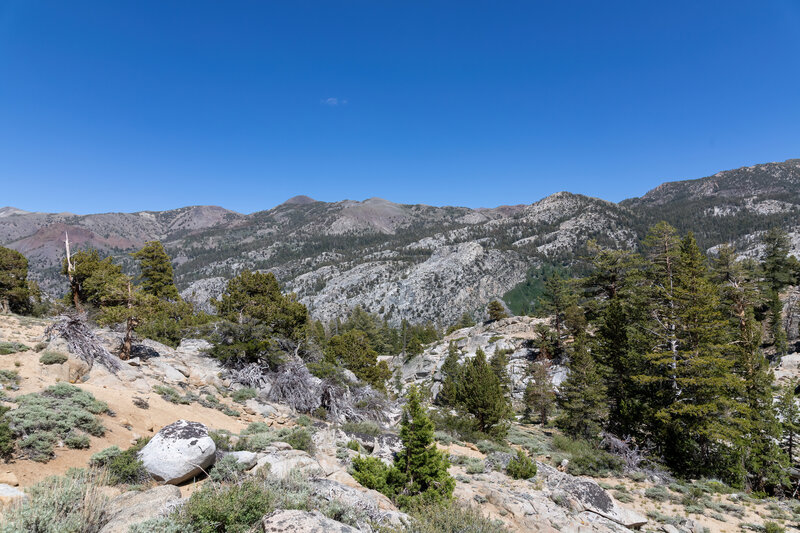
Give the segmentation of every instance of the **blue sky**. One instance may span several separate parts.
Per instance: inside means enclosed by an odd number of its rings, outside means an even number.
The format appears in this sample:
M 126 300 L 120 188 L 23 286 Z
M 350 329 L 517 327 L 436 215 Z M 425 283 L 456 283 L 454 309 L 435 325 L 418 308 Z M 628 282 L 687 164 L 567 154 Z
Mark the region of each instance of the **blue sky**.
M 0 0 L 0 203 L 30 210 L 87 212 L 154 210 L 209 203 L 245 212 L 267 209 L 298 193 L 329 201 L 377 196 L 404 203 L 477 206 L 529 203 L 562 189 L 616 201 L 640 194 L 666 180 L 700 177 L 744 165 L 800 156 L 800 1 L 704 2 L 534 2 L 252 1 L 83 1 Z

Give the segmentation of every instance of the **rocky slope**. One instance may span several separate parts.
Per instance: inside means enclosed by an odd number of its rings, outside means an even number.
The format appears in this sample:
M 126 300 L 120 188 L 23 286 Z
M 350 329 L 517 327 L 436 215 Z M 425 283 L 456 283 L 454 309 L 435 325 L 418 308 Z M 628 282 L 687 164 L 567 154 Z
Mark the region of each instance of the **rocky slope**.
M 357 304 L 394 322 L 429 320 L 448 325 L 466 311 L 477 315 L 489 300 L 500 297 L 525 279 L 527 270 L 544 262 L 571 263 L 581 255 L 589 238 L 609 247 L 634 247 L 652 223 L 665 219 L 683 231 L 693 230 L 707 249 L 724 242 L 734 242 L 744 253 L 756 253 L 759 233 L 776 225 L 789 230 L 795 253 L 800 253 L 800 159 L 727 171 L 697 180 L 665 183 L 643 196 L 616 204 L 566 192 L 558 193 L 531 204 L 482 209 L 397 204 L 378 198 L 327 203 L 299 196 L 267 211 L 244 215 L 209 206 L 191 207 L 169 211 L 88 215 L 30 213 L 11 208 L 0 209 L 0 244 L 22 251 L 30 259 L 33 276 L 51 296 L 61 294 L 66 287 L 58 272 L 65 230 L 76 248 L 93 247 L 117 257 L 130 270 L 134 269 L 127 254 L 149 239 L 162 239 L 174 259 L 178 284 L 184 296 L 204 306 L 223 289 L 227 279 L 244 268 L 270 270 L 310 308 L 314 317 L 325 320 L 344 315 Z
M 361 433 L 347 426 L 322 420 L 304 420 L 286 405 L 269 400 L 269 388 L 261 388 L 256 397 L 241 404 L 230 400 L 240 386 L 225 377 L 218 363 L 203 354 L 204 341 L 184 340 L 176 350 L 148 341 L 138 347 L 138 357 L 124 363 L 116 376 L 97 363 L 90 369 L 56 337 L 42 350 L 64 353 L 68 360 L 58 365 L 43 365 L 35 348 L 0 355 L 0 371 L 19 372 L 19 384 L 5 387 L 6 403 L 14 408 L 14 398 L 22 394 L 36 393 L 59 382 L 72 382 L 109 405 L 110 411 L 102 416 L 105 435 L 92 437 L 88 448 L 71 449 L 59 444 L 54 458 L 44 463 L 34 462 L 20 454 L 0 469 L 0 516 L 3 502 L 13 504 L 32 485 L 50 475 L 63 475 L 69 467 L 85 467 L 91 455 L 112 445 L 127 449 L 138 436 L 155 437 L 140 451 L 144 461 L 164 482 L 151 481 L 125 493 L 125 486 L 103 487 L 99 497 L 106 499 L 102 533 L 127 532 L 130 525 L 171 512 L 209 481 L 197 468 L 214 473 L 215 463 L 230 454 L 249 475 L 289 490 L 291 484 L 279 485 L 282 478 L 303 479 L 303 498 L 321 505 L 327 502 L 382 525 L 400 524 L 407 519 L 384 495 L 360 486 L 347 470 L 352 458 L 361 452 L 390 462 L 399 445 L 394 423 L 375 433 Z M 575 476 L 553 466 L 564 463 L 551 446 L 553 432 L 515 423 L 508 437 L 512 448 L 498 451 L 445 439 L 438 444 L 451 458 L 450 472 L 456 479 L 455 497 L 464 505 L 471 505 L 509 531 L 624 533 L 634 528 L 675 533 L 737 531 L 744 523 L 757 524 L 798 513 L 787 502 L 756 501 L 740 494 L 713 494 L 689 505 L 683 503 L 680 485 L 669 485 L 662 478 L 630 477 L 595 479 Z M 525 366 L 529 355 L 525 343 L 531 336 L 532 319 L 523 318 L 464 329 L 452 335 L 467 357 L 477 349 L 516 349 L 510 359 L 511 375 Z M 276 439 L 253 451 L 228 452 L 208 437 L 209 431 L 225 430 L 234 443 L 251 422 L 261 422 L 274 432 L 304 424 L 312 434 L 313 449 L 308 452 Z M 262 519 L 266 531 L 324 530 L 373 531 L 368 523 L 349 527 L 319 513 L 279 509 Z M 47 341 L 44 331 L 49 322 L 3 315 L 0 319 L 0 341 L 34 348 Z M 440 345 L 435 345 L 400 369 L 406 381 L 430 385 L 435 377 Z M 516 448 L 526 449 L 538 459 L 538 473 L 530 479 L 513 480 L 503 470 Z M 167 401 L 158 387 L 169 386 L 193 401 Z M 116 334 L 105 329 L 95 333 L 112 350 L 120 340 Z M 218 395 L 220 403 L 239 412 L 201 405 L 199 398 Z M 515 390 L 523 384 L 515 377 Z

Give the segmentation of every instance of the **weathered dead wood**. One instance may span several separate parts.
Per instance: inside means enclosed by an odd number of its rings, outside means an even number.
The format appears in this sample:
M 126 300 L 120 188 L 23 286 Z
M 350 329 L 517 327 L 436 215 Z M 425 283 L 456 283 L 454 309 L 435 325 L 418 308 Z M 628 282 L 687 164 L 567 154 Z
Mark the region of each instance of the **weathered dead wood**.
M 122 367 L 120 360 L 109 352 L 91 330 L 88 325 L 85 313 L 73 313 L 60 316 L 57 320 L 44 331 L 49 340 L 58 335 L 66 341 L 70 352 L 78 356 L 91 367 L 97 361 L 114 373 L 118 372 Z

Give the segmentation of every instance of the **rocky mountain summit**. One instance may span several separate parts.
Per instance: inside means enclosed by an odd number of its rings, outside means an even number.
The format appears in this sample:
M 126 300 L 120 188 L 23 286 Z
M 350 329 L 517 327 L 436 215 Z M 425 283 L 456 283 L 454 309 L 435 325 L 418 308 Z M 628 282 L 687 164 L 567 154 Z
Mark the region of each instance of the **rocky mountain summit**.
M 377 197 L 361 201 L 320 202 L 301 195 L 269 210 L 245 215 L 209 205 L 160 212 L 112 213 L 89 215 L 31 213 L 12 208 L 0 209 L 0 244 L 22 252 L 29 258 L 32 275 L 50 296 L 62 295 L 66 286 L 59 273 L 64 233 L 68 231 L 74 249 L 93 247 L 120 260 L 129 269 L 133 268 L 128 254 L 148 240 L 162 240 L 173 258 L 178 285 L 184 297 L 207 309 L 209 299 L 218 295 L 229 278 L 245 268 L 272 271 L 287 288 L 296 292 L 315 318 L 327 320 L 343 316 L 357 304 L 397 325 L 401 320 L 452 323 L 464 312 L 477 314 L 490 299 L 499 298 L 524 280 L 529 269 L 547 263 L 572 264 L 581 257 L 590 238 L 607 247 L 635 248 L 652 223 L 665 219 L 682 231 L 693 230 L 704 249 L 731 241 L 744 253 L 758 253 L 758 239 L 762 231 L 774 226 L 788 229 L 795 254 L 800 253 L 800 159 L 724 171 L 703 179 L 665 183 L 642 196 L 617 204 L 566 192 L 557 193 L 534 203 L 483 209 L 397 204 Z

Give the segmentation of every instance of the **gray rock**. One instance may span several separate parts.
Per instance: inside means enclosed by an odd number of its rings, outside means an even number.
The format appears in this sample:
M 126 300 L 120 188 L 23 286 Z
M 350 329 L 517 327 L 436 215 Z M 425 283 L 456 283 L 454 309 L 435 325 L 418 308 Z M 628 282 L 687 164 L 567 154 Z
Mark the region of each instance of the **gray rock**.
M 358 533 L 359 530 L 352 527 L 328 518 L 318 511 L 282 510 L 277 510 L 265 516 L 262 520 L 261 524 L 263 532 L 276 533 L 288 532 L 317 533 Z
M 7 484 L 0 484 L 0 502 L 7 503 L 21 499 L 26 497 L 26 494 L 24 492 L 17 488 Z
M 238 464 L 244 465 L 245 469 L 249 469 L 256 465 L 258 459 L 258 455 L 256 453 L 248 451 L 233 451 L 235 452 L 226 453 L 225 456 L 231 456 L 235 457 Z
M 110 501 L 106 508 L 107 515 L 110 519 L 99 533 L 127 533 L 132 525 L 157 517 L 169 511 L 168 503 L 179 500 L 181 496 L 179 487 L 171 485 L 164 485 L 142 492 L 131 491 L 120 495 Z
M 492 470 L 500 470 L 504 471 L 514 456 L 512 454 L 505 452 L 491 452 L 485 459 L 486 467 Z
M 199 475 L 210 467 L 214 463 L 216 448 L 214 442 L 208 434 L 208 428 L 201 423 L 179 420 L 160 430 L 137 455 L 153 478 L 168 484 L 178 484 Z
M 273 451 L 268 451 L 264 456 L 259 458 L 256 465 L 255 470 L 258 470 L 268 464 L 269 468 L 270 476 L 280 479 L 287 477 L 292 470 L 296 469 L 310 474 L 320 472 L 323 470 L 319 462 L 304 451 L 298 450 L 277 450 Z
M 373 491 L 360 490 L 329 479 L 317 478 L 311 480 L 312 490 L 315 495 L 328 501 L 337 501 L 350 508 L 358 510 L 375 523 L 398 526 L 411 519 L 406 514 L 398 511 L 384 510 L 380 509 L 376 498 L 368 493 Z

